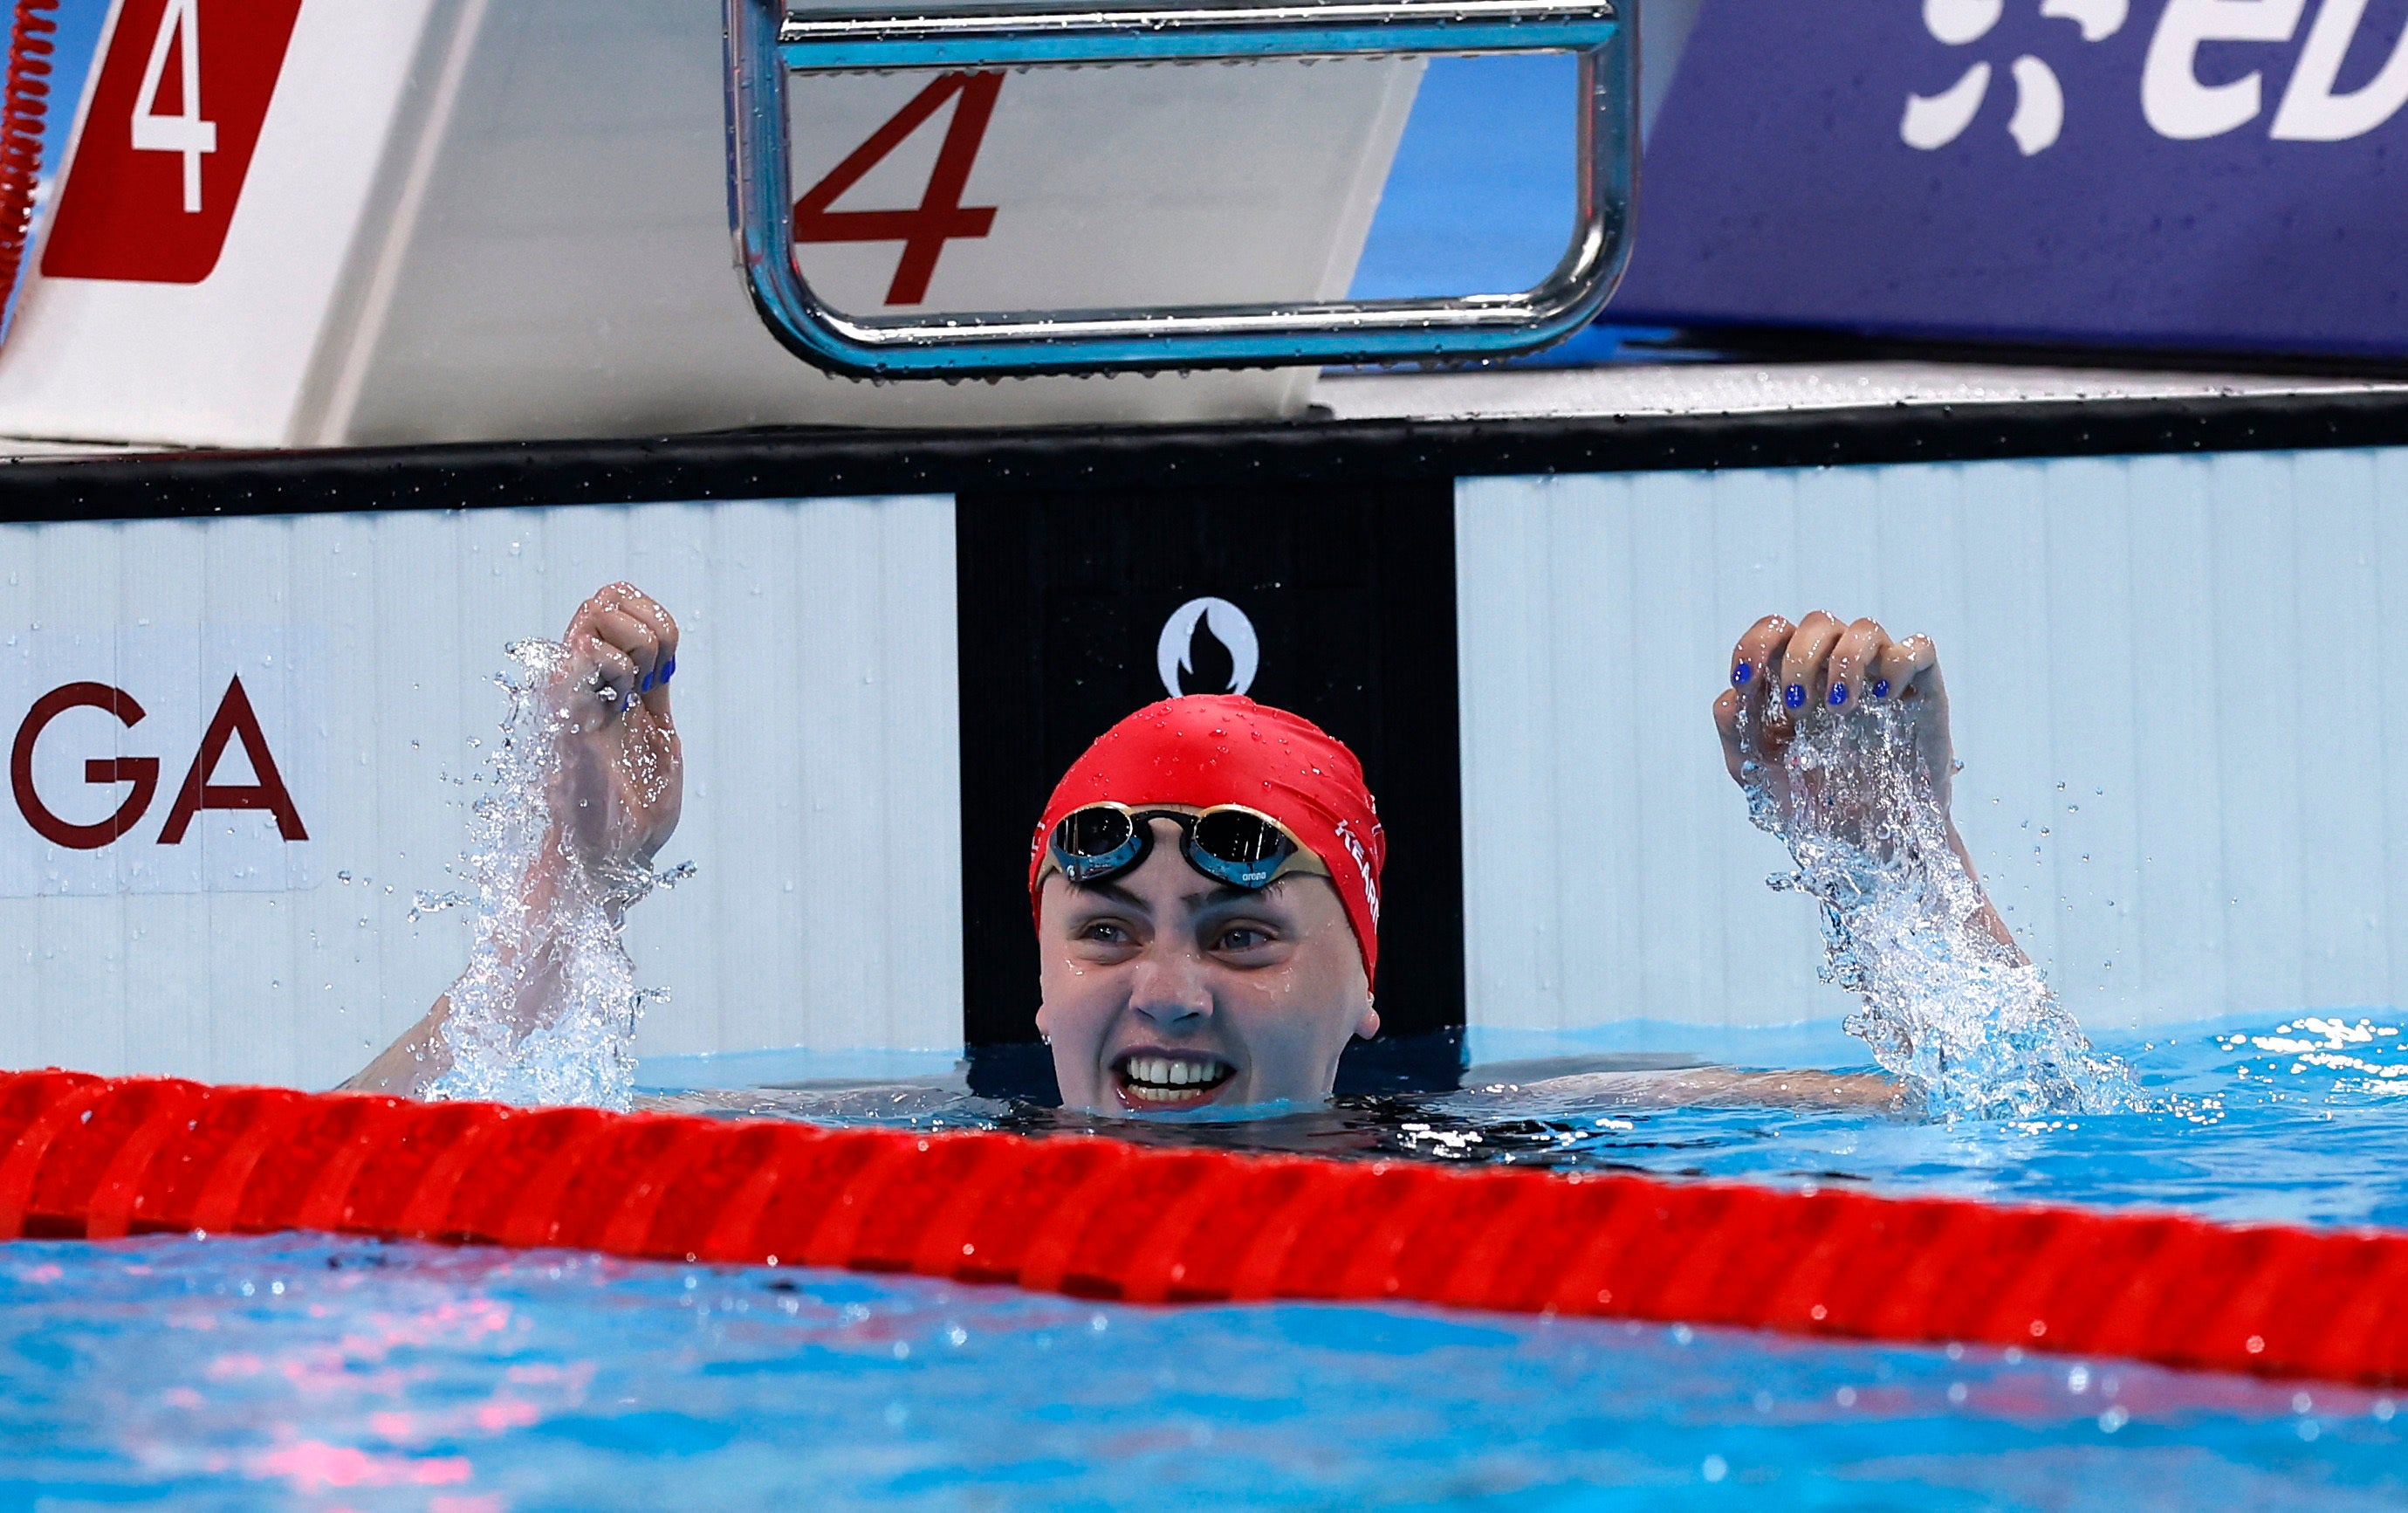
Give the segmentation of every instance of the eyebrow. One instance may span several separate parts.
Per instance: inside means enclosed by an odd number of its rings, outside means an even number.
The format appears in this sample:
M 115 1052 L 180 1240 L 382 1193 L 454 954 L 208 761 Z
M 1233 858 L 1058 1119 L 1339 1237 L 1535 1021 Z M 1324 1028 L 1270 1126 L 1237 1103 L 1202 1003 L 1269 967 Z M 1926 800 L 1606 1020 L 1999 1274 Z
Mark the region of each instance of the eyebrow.
M 1140 914 L 1150 914 L 1150 907 L 1133 892 L 1110 880 L 1070 884 L 1075 895 L 1101 898 Z
M 1181 901 L 1192 912 L 1200 912 L 1233 904 L 1255 904 L 1275 905 L 1279 901 L 1274 895 L 1286 879 L 1282 878 L 1260 889 L 1247 889 L 1226 884 L 1184 896 Z

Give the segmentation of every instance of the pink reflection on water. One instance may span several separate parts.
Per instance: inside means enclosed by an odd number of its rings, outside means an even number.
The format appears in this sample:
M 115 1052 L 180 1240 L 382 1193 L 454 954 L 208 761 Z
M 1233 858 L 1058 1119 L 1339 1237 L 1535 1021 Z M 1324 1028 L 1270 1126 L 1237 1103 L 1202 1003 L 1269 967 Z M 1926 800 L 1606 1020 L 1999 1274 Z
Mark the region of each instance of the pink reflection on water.
M 463 1456 L 416 1460 L 397 1455 L 374 1455 L 356 1448 L 307 1439 L 248 1458 L 244 1471 L 254 1479 L 282 1478 L 303 1492 L 358 1487 L 445 1486 L 465 1483 L 472 1477 L 472 1464 Z
M 473 1419 L 479 1428 L 490 1432 L 497 1432 L 534 1424 L 541 1419 L 543 1412 L 533 1404 L 520 1399 L 497 1397 L 478 1405 Z

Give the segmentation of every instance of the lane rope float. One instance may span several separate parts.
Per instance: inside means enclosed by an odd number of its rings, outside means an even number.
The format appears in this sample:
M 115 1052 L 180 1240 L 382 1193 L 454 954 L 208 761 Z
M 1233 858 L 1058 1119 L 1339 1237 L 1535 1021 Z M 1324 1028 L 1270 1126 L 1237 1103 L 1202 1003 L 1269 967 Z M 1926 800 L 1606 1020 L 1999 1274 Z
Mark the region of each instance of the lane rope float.
M 58 0 L 18 0 L 13 7 L 5 80 L 0 86 L 0 312 L 6 310 L 16 289 L 27 248 L 41 166 L 44 125 L 49 111 Z
M 2220 1370 L 2382 1384 L 2408 1381 L 2408 1232 L 2219 1224 L 2188 1217 L 1592 1174 L 1146 1147 L 1100 1137 L 822 1128 L 783 1121 L 450 1103 L 49 1072 L 0 1074 L 0 1239 L 298 1230 L 461 1244 L 553 1245 L 661 1260 L 902 1272 L 1141 1303 L 1308 1300 L 1426 1303 L 1456 1307 L 1761 1328 L 1803 1335 L 1926 1344 L 1957 1341 Z

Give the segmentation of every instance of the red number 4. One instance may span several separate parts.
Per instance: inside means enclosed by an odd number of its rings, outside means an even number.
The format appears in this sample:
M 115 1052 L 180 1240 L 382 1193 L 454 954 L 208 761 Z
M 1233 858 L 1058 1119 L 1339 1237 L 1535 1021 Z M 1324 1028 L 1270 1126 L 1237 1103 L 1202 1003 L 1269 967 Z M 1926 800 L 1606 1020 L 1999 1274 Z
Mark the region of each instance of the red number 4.
M 904 249 L 884 302 L 889 306 L 914 305 L 924 301 L 939 255 L 949 239 L 985 238 L 990 232 L 996 209 L 966 207 L 960 201 L 1003 80 L 1001 73 L 953 73 L 933 81 L 805 194 L 793 209 L 793 239 L 797 243 L 902 241 Z M 959 97 L 918 209 L 887 210 L 833 210 L 829 207 L 955 95 Z

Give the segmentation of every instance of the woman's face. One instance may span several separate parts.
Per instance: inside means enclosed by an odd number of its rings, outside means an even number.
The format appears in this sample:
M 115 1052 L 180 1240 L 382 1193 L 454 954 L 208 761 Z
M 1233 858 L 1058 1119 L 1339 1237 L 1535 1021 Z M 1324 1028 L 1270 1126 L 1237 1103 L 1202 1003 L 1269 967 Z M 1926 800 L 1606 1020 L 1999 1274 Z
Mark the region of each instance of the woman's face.
M 1293 874 L 1256 893 L 1227 886 L 1197 872 L 1183 859 L 1178 826 L 1156 817 L 1152 848 L 1139 868 L 1102 882 L 1075 886 L 1056 872 L 1047 875 L 1040 897 L 1040 1030 L 1047 1034 L 1065 1106 L 1104 1113 L 1156 1112 L 1326 1099 L 1332 1087 L 1339 1056 L 1352 1037 L 1376 1034 L 1379 1024 L 1356 943 L 1337 894 L 1326 877 Z

